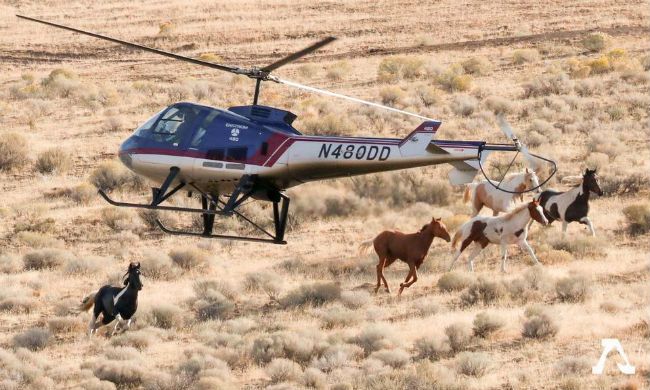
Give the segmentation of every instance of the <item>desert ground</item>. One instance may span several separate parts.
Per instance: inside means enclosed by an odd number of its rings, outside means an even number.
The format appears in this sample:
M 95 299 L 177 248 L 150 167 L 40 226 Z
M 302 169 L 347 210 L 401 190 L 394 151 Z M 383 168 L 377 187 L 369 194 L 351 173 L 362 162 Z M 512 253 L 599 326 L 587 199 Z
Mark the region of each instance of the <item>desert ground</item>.
M 40 2 L 3 1 L 0 8 L 0 388 L 165 389 L 296 388 L 345 389 L 647 389 L 650 385 L 650 162 L 650 69 L 649 12 L 647 1 L 383 1 L 337 1 L 318 3 L 292 1 L 63 1 Z M 373 294 L 376 256 L 357 252 L 358 244 L 389 228 L 413 233 L 433 217 L 441 217 L 452 232 L 470 217 L 471 207 L 462 201 L 463 188 L 447 183 L 448 165 L 306 184 L 289 190 L 292 206 L 286 246 L 166 236 L 152 222 L 156 216 L 175 226 L 190 227 L 198 221 L 175 213 L 154 214 L 113 208 L 96 195 L 96 185 L 110 190 L 114 198 L 146 201 L 150 185 L 129 173 L 116 158 L 117 147 L 140 123 L 172 102 L 193 101 L 222 108 L 251 103 L 254 81 L 16 19 L 18 12 L 214 62 L 260 67 L 330 34 L 339 38 L 335 43 L 276 72 L 281 77 L 441 119 L 437 138 L 507 142 L 496 125 L 495 114 L 502 113 L 531 150 L 557 160 L 559 173 L 545 186 L 565 190 L 585 168 L 598 168 L 604 197 L 592 196 L 590 214 L 598 235 L 592 239 L 584 226 L 572 223 L 562 239 L 559 224 L 532 227 L 528 238 L 543 265 L 534 267 L 528 255 L 512 247 L 507 274 L 500 273 L 498 249 L 485 251 L 471 274 L 463 261 L 447 273 L 453 255 L 449 244 L 436 238 L 415 284 L 398 299 L 395 293 L 408 268 L 399 261 L 385 271 L 393 292 Z M 419 124 L 413 119 L 268 83 L 263 86 L 260 103 L 285 108 L 299 115 L 294 127 L 305 133 L 403 137 Z M 135 321 L 131 329 L 113 336 L 107 327 L 91 338 L 85 334 L 91 314 L 77 310 L 82 298 L 108 282 L 119 286 L 128 263 L 141 261 L 144 277 Z M 636 374 L 624 375 L 615 366 L 624 360 L 613 351 L 601 376 L 592 374 L 605 338 L 619 339 Z M 243 235 L 251 232 L 232 217 L 220 221 L 220 230 Z M 245 210 L 262 223 L 269 223 L 269 209 L 251 203 Z M 197 199 L 180 198 L 178 204 L 196 205 Z M 489 168 L 496 175 L 504 167 L 495 161 Z

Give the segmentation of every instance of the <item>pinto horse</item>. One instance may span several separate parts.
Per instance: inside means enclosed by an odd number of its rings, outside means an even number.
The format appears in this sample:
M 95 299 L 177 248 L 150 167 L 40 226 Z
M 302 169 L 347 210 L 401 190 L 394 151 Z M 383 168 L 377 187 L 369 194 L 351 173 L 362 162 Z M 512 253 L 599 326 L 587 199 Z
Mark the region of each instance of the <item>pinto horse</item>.
M 98 328 L 108 324 L 117 319 L 113 332 L 113 335 L 125 320 L 126 322 L 126 329 L 130 328 L 131 320 L 137 309 L 138 292 L 142 289 L 143 286 L 140 280 L 140 262 L 136 263 L 130 263 L 124 281 L 124 286 L 123 288 L 106 285 L 102 287 L 95 293 L 89 295 L 83 299 L 80 308 L 83 311 L 88 311 L 94 304 L 93 314 L 89 324 L 89 336 L 97 332 Z M 102 318 L 101 323 L 97 321 L 100 314 L 102 314 Z
M 600 186 L 596 170 L 591 170 L 587 169 L 583 175 L 581 184 L 566 192 L 559 192 L 551 190 L 543 191 L 537 198 L 542 206 L 546 217 L 550 223 L 556 220 L 562 221 L 562 237 L 566 234 L 568 224 L 572 222 L 577 222 L 588 226 L 592 236 L 595 236 L 595 231 L 592 223 L 588 216 L 590 192 L 594 192 L 600 196 L 604 195 Z
M 471 244 L 475 245 L 468 258 L 468 266 L 470 271 L 474 271 L 473 262 L 474 258 L 489 244 L 500 244 L 502 256 L 501 271 L 505 272 L 507 253 L 507 245 L 518 244 L 522 249 L 526 249 L 537 265 L 539 262 L 532 249 L 527 242 L 528 226 L 529 221 L 534 220 L 544 225 L 549 224 L 537 199 L 516 208 L 505 215 L 493 217 L 481 216 L 476 216 L 461 226 L 454 236 L 452 242 L 452 248 L 456 248 L 459 241 L 461 245 L 457 251 L 450 267 L 450 272 L 461 253 Z
M 529 171 L 527 167 L 525 172 L 510 175 L 505 178 L 499 188 L 516 193 L 510 193 L 498 189 L 486 180 L 476 183 L 467 184 L 465 189 L 463 198 L 465 203 L 471 200 L 473 210 L 472 217 L 476 216 L 484 206 L 493 210 L 493 215 L 496 216 L 501 212 L 507 212 L 514 201 L 518 196 L 520 201 L 523 201 L 523 194 L 518 192 L 522 192 L 529 189 L 539 187 L 539 179 L 534 171 Z
M 407 263 L 409 267 L 409 271 L 404 282 L 400 284 L 399 297 L 404 289 L 409 287 L 418 280 L 417 271 L 423 262 L 433 241 L 434 237 L 438 237 L 450 242 L 450 235 L 446 227 L 440 218 L 433 218 L 430 223 L 423 226 L 420 231 L 416 233 L 406 234 L 396 231 L 383 231 L 373 239 L 365 241 L 359 245 L 359 250 L 360 254 L 364 253 L 370 246 L 374 246 L 375 252 L 377 253 L 379 260 L 376 267 L 377 273 L 377 284 L 374 290 L 376 294 L 383 281 L 387 293 L 391 293 L 383 272 L 384 268 L 389 267 L 397 258 Z

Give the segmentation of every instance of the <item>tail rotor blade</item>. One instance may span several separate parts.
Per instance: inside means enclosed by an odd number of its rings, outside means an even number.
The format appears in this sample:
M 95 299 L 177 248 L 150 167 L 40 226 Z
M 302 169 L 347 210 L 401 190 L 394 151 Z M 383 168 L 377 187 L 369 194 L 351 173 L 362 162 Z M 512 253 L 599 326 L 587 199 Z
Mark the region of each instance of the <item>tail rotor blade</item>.
M 523 154 L 525 158 L 529 168 L 534 171 L 538 170 L 538 165 L 535 158 L 531 154 L 526 146 L 518 139 L 513 130 L 502 114 L 498 114 L 497 117 L 497 122 L 501 130 L 505 136 L 512 140 L 519 151 Z

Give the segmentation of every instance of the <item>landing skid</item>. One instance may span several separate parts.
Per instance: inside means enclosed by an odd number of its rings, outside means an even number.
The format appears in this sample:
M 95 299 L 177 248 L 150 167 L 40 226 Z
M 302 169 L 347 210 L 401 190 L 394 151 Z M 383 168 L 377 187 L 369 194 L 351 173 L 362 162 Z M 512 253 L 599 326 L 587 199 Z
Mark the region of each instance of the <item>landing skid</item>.
M 284 237 L 286 229 L 290 199 L 275 188 L 264 183 L 256 176 L 246 175 L 242 176 L 235 189 L 226 202 L 222 201 L 219 195 L 209 194 L 203 191 L 192 183 L 186 183 L 182 182 L 170 190 L 170 186 L 180 171 L 177 167 L 172 167 L 168 176 L 160 187 L 152 189 L 152 202 L 148 204 L 121 202 L 113 200 L 103 191 L 99 190 L 99 194 L 110 204 L 118 207 L 139 208 L 153 210 L 172 211 L 203 214 L 203 232 L 186 231 L 167 228 L 157 219 L 156 223 L 163 232 L 173 235 L 180 235 L 219 239 L 281 244 L 286 244 Z M 273 206 L 274 233 L 269 232 L 237 210 L 241 205 L 255 193 L 260 191 L 266 193 Z M 216 215 L 225 216 L 235 215 L 269 238 L 213 234 L 214 221 Z M 192 208 L 160 205 L 185 186 L 190 186 L 201 195 L 202 208 Z

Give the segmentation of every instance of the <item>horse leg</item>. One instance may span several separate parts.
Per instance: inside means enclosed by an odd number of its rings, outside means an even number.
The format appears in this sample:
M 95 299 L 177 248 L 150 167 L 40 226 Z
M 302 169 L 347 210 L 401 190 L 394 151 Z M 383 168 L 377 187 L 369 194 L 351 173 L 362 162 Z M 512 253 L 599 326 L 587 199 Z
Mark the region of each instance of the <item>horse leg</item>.
M 383 277 L 383 269 L 386 261 L 386 257 L 381 257 L 380 255 L 379 260 L 379 261 L 376 267 L 377 277 L 377 282 L 374 293 L 377 293 L 379 288 L 381 287 L 381 285 Z
M 507 246 L 503 241 L 501 244 L 501 251 L 502 259 L 501 268 L 501 272 L 506 273 L 506 269 L 507 251 Z
M 495 216 L 495 217 L 499 215 L 499 211 L 493 209 L 493 216 Z
M 580 222 L 587 225 L 590 230 L 592 236 L 595 237 L 595 230 L 592 223 L 589 218 L 589 217 L 586 216 L 582 218 L 581 217 Z
M 468 268 L 470 272 L 474 272 L 474 268 L 473 263 L 474 258 L 481 252 L 483 248 L 477 243 L 478 244 L 475 244 L 474 248 L 468 257 Z
M 96 329 L 96 325 L 97 317 L 93 312 L 91 319 L 89 323 L 88 330 L 88 337 L 92 337 L 92 336 Z
M 400 284 L 400 288 L 398 293 L 398 297 L 400 296 L 404 289 L 405 288 L 409 287 L 413 282 L 409 283 L 409 281 L 413 276 L 414 280 L 417 280 L 415 266 L 413 263 L 409 263 L 409 271 L 406 278 L 404 282 Z
M 566 221 L 562 221 L 562 236 L 561 236 L 564 240 L 564 236 L 565 237 L 568 225 L 568 222 Z
M 122 327 L 122 318 L 120 314 L 118 314 L 120 313 L 116 314 L 115 319 L 116 322 L 112 332 L 111 336 L 114 336 L 116 333 L 119 326 L 120 330 Z
M 457 250 L 457 251 L 453 259 L 449 268 L 448 272 L 451 272 L 455 263 L 460 256 L 461 256 L 462 252 L 461 250 Z
M 385 291 L 388 293 L 390 293 L 391 292 L 384 274 L 383 271 L 384 266 L 383 268 L 382 266 L 381 278 L 385 287 Z M 386 268 L 391 262 L 389 260 L 385 265 Z
M 525 240 L 521 242 L 520 247 L 525 248 L 533 259 L 536 265 L 537 265 L 541 264 L 535 254 L 532 248 L 527 242 L 526 240 Z
M 478 193 L 475 193 L 474 199 L 473 202 L 473 212 L 471 216 L 472 218 L 479 214 L 484 205 L 482 201 L 479 198 Z

